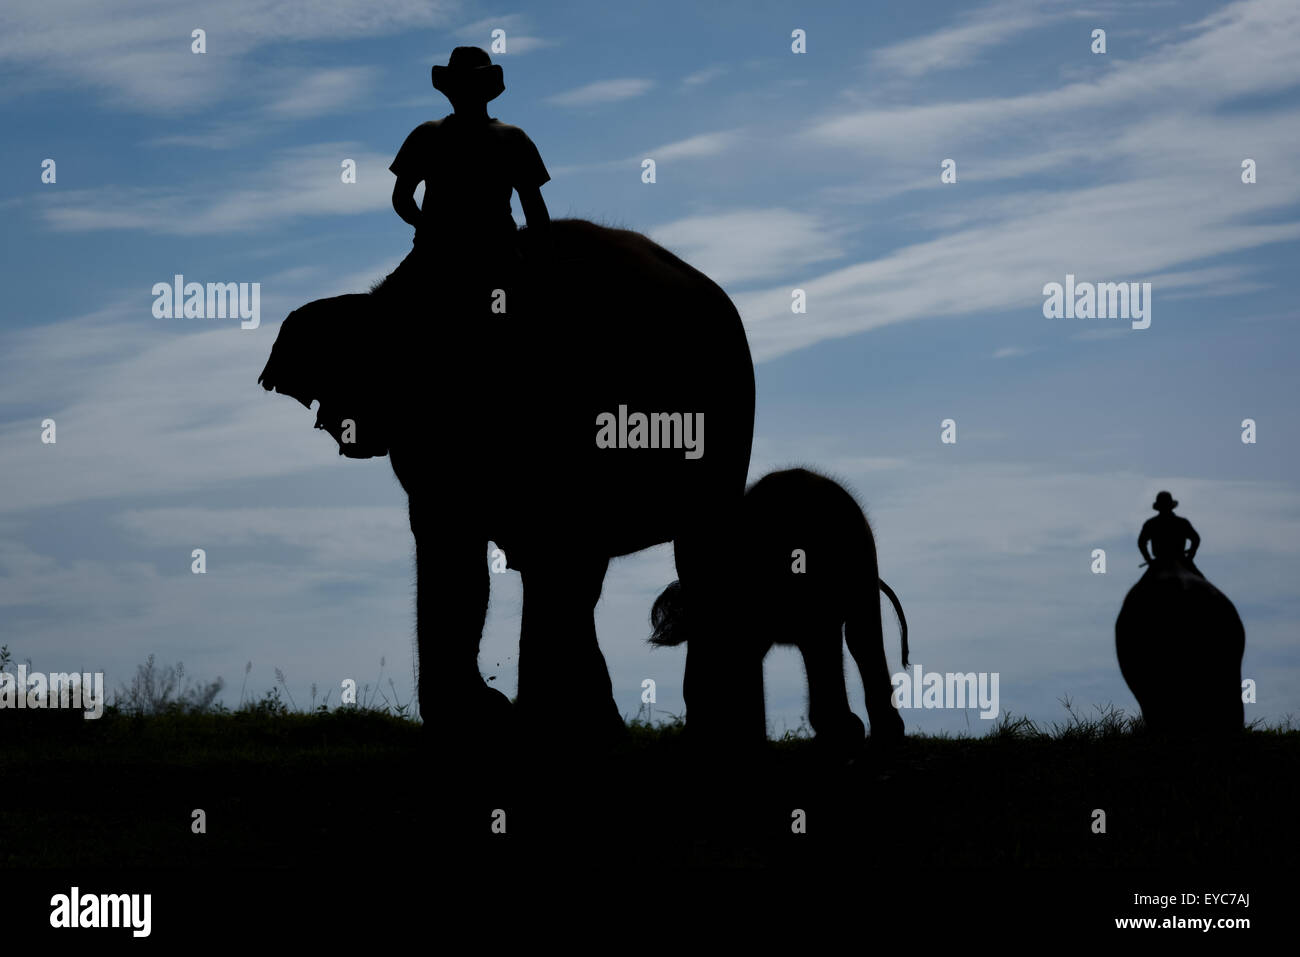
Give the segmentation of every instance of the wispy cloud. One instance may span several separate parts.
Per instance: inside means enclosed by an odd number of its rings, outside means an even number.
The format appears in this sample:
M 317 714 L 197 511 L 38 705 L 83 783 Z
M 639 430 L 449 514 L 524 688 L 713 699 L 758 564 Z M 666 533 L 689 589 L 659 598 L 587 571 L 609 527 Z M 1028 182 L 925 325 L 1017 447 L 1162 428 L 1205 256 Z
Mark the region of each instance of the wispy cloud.
M 27 417 L 0 425 L 0 469 L 12 487 L 0 503 L 0 512 L 16 512 L 64 503 L 156 493 L 178 494 L 225 481 L 283 474 L 338 459 L 331 439 L 311 429 L 310 414 L 295 403 L 265 393 L 255 384 L 279 325 L 265 320 L 257 331 L 240 330 L 238 323 L 214 323 L 202 332 L 151 317 L 149 289 L 144 288 L 137 303 L 123 303 L 92 316 L 43 326 L 33 331 L 5 335 L 0 353 L 0 402 L 43 410 L 34 423 Z M 302 301 L 289 292 L 261 303 L 266 318 Z M 42 445 L 38 425 L 44 415 L 56 419 L 58 443 Z M 204 397 L 200 402 L 159 401 L 159 395 Z
M 1290 105 L 1239 112 L 1218 109 L 1226 99 L 1269 93 L 1300 84 L 1300 66 L 1292 42 L 1300 33 L 1300 7 L 1268 0 L 1248 0 L 1225 9 L 1185 32 L 1179 42 L 1117 65 L 1098 79 L 1025 95 L 862 111 L 814 120 L 806 135 L 836 153 L 850 148 L 858 159 L 885 158 L 890 166 L 923 163 L 926 174 L 906 173 L 892 188 L 930 191 L 908 218 L 935 237 L 806 281 L 808 315 L 790 323 L 788 286 L 739 295 L 757 357 L 770 357 L 825 339 L 907 319 L 967 314 L 990 309 L 1024 309 L 1028 320 L 1041 319 L 1041 285 L 1071 272 L 1104 280 L 1153 280 L 1159 323 L 1161 294 L 1189 282 L 1187 266 L 1208 258 L 1297 238 L 1300 221 L 1286 213 L 1300 203 L 1300 179 L 1287 173 L 1264 191 L 1240 184 L 1237 152 L 1293 169 L 1293 130 L 1300 125 L 1300 112 Z M 1090 164 L 1110 174 L 1101 185 L 1082 185 L 1077 175 L 1063 175 L 1083 162 L 1082 144 L 1057 135 L 1061 115 L 1081 128 L 1107 129 L 1105 138 L 1091 137 Z M 963 191 L 969 181 L 1022 180 L 1037 173 L 1033 189 L 1005 195 Z M 951 155 L 958 163 L 958 183 L 939 183 L 939 160 Z M 1223 84 L 1205 84 L 1204 76 L 1233 72 Z M 1169 166 L 1170 143 L 1178 144 L 1180 163 Z M 1253 69 L 1232 71 L 1229 65 L 1250 60 Z M 1244 144 L 1226 156 L 1223 143 Z
M 593 82 L 569 91 L 549 96 L 545 101 L 553 105 L 569 107 L 588 106 L 617 102 L 641 96 L 650 90 L 654 84 L 652 80 L 641 78 L 619 78 Z
M 273 543 L 306 550 L 312 561 L 341 567 L 351 562 L 405 561 L 410 539 L 409 516 L 400 506 L 373 506 L 355 505 L 345 509 L 326 507 L 218 507 L 190 506 L 127 509 L 114 515 L 113 522 L 125 531 L 128 541 L 155 547 L 178 547 L 197 541 L 211 547 L 262 546 Z
M 376 71 L 368 67 L 340 67 L 315 71 L 301 76 L 283 93 L 277 96 L 268 104 L 267 109 L 271 114 L 286 117 L 300 118 L 335 112 L 367 97 L 370 93 L 376 79 Z
M 1091 110 L 1104 111 L 1110 135 L 1116 134 L 1116 109 L 1123 104 L 1123 133 L 1155 140 L 1138 125 L 1154 114 L 1171 123 L 1191 111 L 1206 110 L 1233 99 L 1291 88 L 1300 80 L 1300 65 L 1294 56 L 1294 39 L 1300 32 L 1300 7 L 1280 0 L 1246 0 L 1231 5 L 1188 30 L 1196 35 L 1160 48 L 1141 58 L 1119 62 L 1099 78 L 1032 93 L 916 106 L 877 108 L 833 114 L 813 124 L 808 134 L 830 146 L 855 148 L 877 153 L 914 153 L 980 140 L 995 140 L 1007 130 L 1024 130 L 1026 124 L 1058 123 L 1061 116 L 1071 116 L 1078 125 Z M 1223 76 L 1222 83 L 1205 84 L 1206 75 Z M 1249 59 L 1251 70 L 1232 69 Z M 1053 145 L 1055 137 L 1039 141 Z
M 142 144 L 148 147 L 169 147 L 173 146 L 205 150 L 226 150 L 238 148 L 258 135 L 259 130 L 256 121 L 246 118 L 242 120 L 223 120 L 209 125 L 205 128 L 165 133 L 147 140 Z
M 620 159 L 578 164 L 571 164 L 554 167 L 551 171 L 553 175 L 566 175 L 587 172 L 625 168 L 630 164 L 638 165 L 646 158 L 652 158 L 658 163 L 689 159 L 698 159 L 714 157 L 736 147 L 743 139 L 743 129 L 732 129 L 697 135 L 664 144 Z
M 1016 214 L 905 247 L 879 258 L 801 281 L 808 294 L 807 315 L 791 321 L 787 285 L 734 296 L 750 326 L 751 345 L 757 359 L 770 358 L 810 344 L 901 321 L 1002 309 L 1023 309 L 1027 321 L 1041 322 L 1042 287 L 1048 281 L 1063 281 L 1066 271 L 1116 281 L 1141 281 L 1179 264 L 1300 237 L 1300 221 L 1250 225 L 1242 217 L 1271 210 L 1280 197 L 1256 192 L 1206 194 L 1215 177 L 1184 170 L 1177 175 L 1038 195 Z M 1280 187 L 1288 202 L 1300 201 L 1300 185 Z M 1154 286 L 1154 323 L 1161 322 L 1160 287 Z M 1125 227 L 1117 232 L 1107 211 L 1122 212 Z M 1071 236 L 1068 252 L 1058 241 L 1061 236 Z
M 1060 15 L 1060 9 L 1052 10 L 1048 4 L 1029 0 L 1004 0 L 965 14 L 951 27 L 883 47 L 872 52 L 871 61 L 878 69 L 912 78 L 932 72 L 965 66 L 978 58 L 984 51 L 1007 43 L 1020 34 L 1043 24 Z
M 837 233 L 813 214 L 780 208 L 737 210 L 711 215 L 691 216 L 655 227 L 648 232 L 653 239 L 676 252 L 721 284 L 739 283 L 757 278 L 769 279 L 816 262 L 838 258 L 843 252 L 837 241 Z
M 701 134 L 665 144 L 645 151 L 644 155 L 655 159 L 657 163 L 682 159 L 716 156 L 736 145 L 740 139 L 740 130 L 728 130 Z
M 685 88 L 691 88 L 701 86 L 726 73 L 728 68 L 723 66 L 713 66 L 690 74 L 683 78 L 682 85 Z
M 39 0 L 7 0 L 0 8 L 0 63 L 21 69 L 29 83 L 52 85 L 72 84 L 103 92 L 111 106 L 144 112 L 199 113 L 237 90 L 252 91 L 264 77 L 264 66 L 249 54 L 265 46 L 288 41 L 350 39 L 445 24 L 456 4 L 451 0 L 375 0 L 360 5 L 348 0 L 229 0 L 197 12 L 182 5 L 141 0 L 121 0 L 107 5 L 93 0 L 68 0 L 59 5 L 60 17 L 50 16 L 51 4 Z M 191 31 L 206 30 L 208 53 L 191 53 Z
M 364 152 L 357 144 L 323 143 L 279 151 L 265 169 L 220 183 L 206 183 L 185 188 L 143 187 L 106 187 L 93 191 L 78 190 L 64 191 L 42 205 L 42 215 L 52 228 L 67 231 L 134 230 L 176 235 L 229 234 L 267 225 L 282 225 L 303 216 L 350 215 L 387 208 L 391 200 L 390 157 Z M 358 171 L 356 183 L 342 182 L 342 160 L 355 159 Z

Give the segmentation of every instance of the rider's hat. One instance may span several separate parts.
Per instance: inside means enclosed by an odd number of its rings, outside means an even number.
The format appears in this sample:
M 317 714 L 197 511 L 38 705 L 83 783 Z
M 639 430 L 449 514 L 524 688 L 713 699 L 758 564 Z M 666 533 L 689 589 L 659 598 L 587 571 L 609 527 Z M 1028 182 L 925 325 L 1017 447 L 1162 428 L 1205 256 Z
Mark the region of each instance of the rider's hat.
M 469 99 L 487 102 L 500 95 L 505 90 L 501 65 L 492 65 L 489 55 L 479 47 L 457 47 L 452 51 L 447 66 L 437 65 L 432 66 L 432 85 L 450 99 Z

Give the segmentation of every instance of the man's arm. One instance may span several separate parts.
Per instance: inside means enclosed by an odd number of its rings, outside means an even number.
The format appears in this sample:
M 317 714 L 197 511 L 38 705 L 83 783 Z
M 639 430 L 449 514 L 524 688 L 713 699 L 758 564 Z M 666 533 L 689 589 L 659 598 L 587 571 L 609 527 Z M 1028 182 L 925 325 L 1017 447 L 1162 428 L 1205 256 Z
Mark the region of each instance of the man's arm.
M 418 227 L 420 223 L 420 209 L 414 199 L 414 192 L 420 180 L 410 177 L 404 177 L 399 175 L 395 184 L 392 196 L 392 206 L 399 217 L 413 227 Z
M 540 192 L 540 187 L 550 180 L 550 176 L 534 143 L 520 130 L 515 144 L 512 177 L 514 187 L 519 196 L 521 206 L 529 231 L 535 241 L 534 248 L 549 252 L 552 238 L 549 214 Z
M 541 196 L 539 187 L 517 189 L 531 240 L 530 245 L 533 250 L 547 256 L 551 255 L 553 238 L 550 226 L 549 214 L 544 201 Z
M 541 234 L 548 233 L 550 222 L 548 210 L 541 195 L 539 187 L 518 189 L 522 211 L 526 219 L 526 223 L 530 230 L 535 230 Z
M 1138 540 L 1138 546 L 1147 564 L 1150 564 L 1153 560 L 1148 551 L 1148 544 L 1151 538 L 1149 522 L 1143 524 Z
M 1191 546 L 1187 553 L 1187 557 L 1189 560 L 1193 559 L 1199 546 L 1201 539 L 1189 522 L 1186 525 L 1187 535 L 1191 542 Z

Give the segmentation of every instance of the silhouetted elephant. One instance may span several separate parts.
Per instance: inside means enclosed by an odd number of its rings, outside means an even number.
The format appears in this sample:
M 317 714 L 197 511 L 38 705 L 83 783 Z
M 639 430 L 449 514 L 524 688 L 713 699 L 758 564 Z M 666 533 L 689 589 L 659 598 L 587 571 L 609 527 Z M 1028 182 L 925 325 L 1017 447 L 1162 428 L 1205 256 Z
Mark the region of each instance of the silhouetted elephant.
M 505 312 L 439 314 L 459 297 L 435 275 L 416 303 L 380 283 L 371 293 L 314 301 L 285 318 L 260 382 L 305 403 L 320 399 L 317 420 L 351 457 L 388 454 L 407 496 L 417 549 L 419 696 L 425 722 L 444 716 L 466 721 L 457 734 L 509 719 L 509 701 L 484 683 L 476 661 L 489 596 L 488 541 L 494 541 L 522 576 L 524 593 L 517 710 L 524 716 L 547 710 L 548 728 L 566 735 L 613 734 L 624 730 L 595 632 L 593 614 L 609 559 L 672 540 L 683 589 L 717 638 L 689 648 L 685 689 L 690 727 L 727 736 L 763 734 L 760 661 L 758 697 L 739 686 L 725 645 L 736 624 L 728 620 L 729 564 L 750 456 L 754 411 L 754 371 L 741 318 L 726 294 L 709 278 L 640 234 L 575 219 L 552 222 L 553 256 L 530 255 L 527 277 L 505 268 L 494 300 Z
M 849 708 L 846 693 L 842 644 L 847 644 L 862 677 L 872 736 L 895 740 L 903 735 L 903 720 L 890 700 L 893 690 L 885 654 L 878 591 L 883 591 L 893 604 L 900 623 L 903 667 L 908 667 L 907 622 L 896 594 L 879 578 L 875 544 L 869 522 L 853 496 L 835 481 L 804 468 L 768 473 L 749 488 L 744 498 L 741 535 L 729 558 L 737 564 L 741 583 L 735 615 L 740 636 L 730 650 L 733 660 L 763 659 L 774 644 L 798 645 L 804 660 L 809 686 L 809 720 L 818 737 L 834 744 L 860 745 L 866 729 Z M 676 645 L 687 641 L 693 633 L 681 601 L 680 582 L 674 582 L 656 599 L 651 614 L 653 644 Z
M 1123 676 L 1139 704 L 1148 727 L 1167 733 L 1241 731 L 1244 717 L 1242 697 L 1241 665 L 1245 640 L 1243 625 L 1232 602 L 1207 580 L 1189 559 L 1155 560 L 1126 596 L 1115 625 L 1117 655 Z

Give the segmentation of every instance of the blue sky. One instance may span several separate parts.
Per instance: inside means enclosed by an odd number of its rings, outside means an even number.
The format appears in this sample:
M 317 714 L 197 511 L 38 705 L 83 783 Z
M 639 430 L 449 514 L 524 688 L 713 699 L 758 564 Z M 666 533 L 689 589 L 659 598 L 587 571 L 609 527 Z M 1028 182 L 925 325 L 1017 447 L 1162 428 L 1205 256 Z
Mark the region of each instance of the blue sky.
M 1170 488 L 1204 539 L 1197 563 L 1235 602 L 1248 632 L 1243 674 L 1260 688 L 1246 715 L 1274 721 L 1300 711 L 1296 632 L 1300 559 L 1294 271 L 1300 234 L 1300 8 L 1287 0 L 1210 3 L 659 3 L 653 11 L 594 2 L 545 4 L 529 12 L 423 0 L 211 3 L 7 1 L 0 11 L 0 191 L 7 300 L 0 323 L 0 641 L 42 670 L 103 669 L 114 688 L 150 653 L 238 692 L 247 660 L 259 694 L 282 667 L 298 702 L 349 677 L 373 682 L 382 656 L 402 701 L 412 696 L 413 573 L 403 497 L 386 460 L 346 461 L 300 406 L 254 385 L 284 314 L 313 298 L 363 290 L 407 253 L 412 231 L 391 211 L 389 163 L 409 129 L 450 109 L 429 84 L 429 66 L 504 29 L 506 90 L 490 111 L 529 132 L 554 178 L 542 190 L 552 216 L 581 216 L 644 231 L 719 281 L 745 316 L 757 367 L 758 407 L 752 477 L 791 463 L 826 469 L 856 489 L 876 528 L 882 570 L 911 619 L 913 659 L 929 671 L 999 671 L 1001 709 L 1049 721 L 1066 716 L 1059 701 L 1136 708 L 1115 665 L 1113 621 L 1141 561 L 1133 542 L 1157 489 Z M 682 651 L 646 647 L 648 605 L 674 574 L 667 546 L 613 564 L 597 620 L 621 709 L 636 712 L 642 678 L 657 680 L 659 712 L 681 712 Z M 153 318 L 151 287 L 178 272 L 195 281 L 261 282 L 262 324 Z M 1070 273 L 1082 280 L 1152 282 L 1152 326 L 1140 331 L 1117 319 L 1045 319 L 1042 288 Z M 521 591 L 514 573 L 496 576 L 480 667 L 513 693 Z M 805 714 L 802 668 L 794 652 L 775 650 L 766 664 L 769 728 L 778 733 Z M 914 730 L 980 730 L 973 713 L 913 710 L 903 720 Z M 194 547 L 207 549 L 207 575 L 189 573 Z M 1090 573 L 1092 549 L 1107 549 L 1108 574 Z M 938 441 L 943 418 L 959 423 L 955 446 Z M 57 420 L 57 444 L 39 442 L 43 418 Z M 794 287 L 807 291 L 807 314 L 790 313 Z M 1240 422 L 1256 419 L 1258 443 L 1242 444 Z M 189 52 L 194 28 L 206 30 L 206 54 Z M 340 182 L 342 160 L 357 161 L 357 183 Z M 807 31 L 807 53 L 790 52 L 793 29 Z M 657 183 L 641 182 L 643 158 L 656 159 Z M 891 669 L 899 666 L 892 620 L 886 622 Z M 952 158 L 958 181 L 940 183 L 940 162 Z M 43 159 L 57 161 L 57 182 L 41 183 Z M 1240 181 L 1244 158 L 1256 160 L 1257 183 Z M 1090 52 L 1095 28 L 1106 30 L 1106 53 Z

